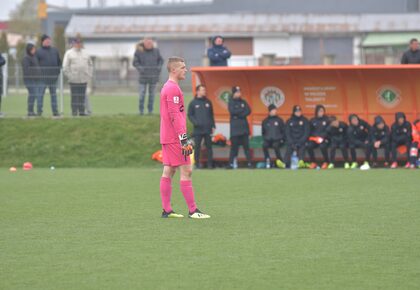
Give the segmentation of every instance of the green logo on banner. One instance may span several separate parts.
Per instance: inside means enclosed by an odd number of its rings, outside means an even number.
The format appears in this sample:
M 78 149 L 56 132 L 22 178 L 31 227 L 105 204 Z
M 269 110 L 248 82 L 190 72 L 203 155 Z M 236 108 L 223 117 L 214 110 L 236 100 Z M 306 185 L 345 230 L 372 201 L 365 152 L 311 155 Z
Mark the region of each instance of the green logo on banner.
M 402 99 L 400 91 L 396 88 L 392 86 L 382 86 L 377 92 L 377 99 L 380 104 L 387 108 L 393 108 L 397 106 L 401 101 Z
M 224 92 L 220 93 L 219 98 L 221 101 L 227 104 L 231 95 L 232 94 L 228 91 L 222 91 Z

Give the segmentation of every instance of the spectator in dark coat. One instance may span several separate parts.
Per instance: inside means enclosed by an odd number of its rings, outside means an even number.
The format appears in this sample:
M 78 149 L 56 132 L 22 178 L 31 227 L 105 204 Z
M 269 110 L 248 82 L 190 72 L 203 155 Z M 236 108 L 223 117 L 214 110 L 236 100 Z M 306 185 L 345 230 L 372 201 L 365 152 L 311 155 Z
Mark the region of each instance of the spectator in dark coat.
M 57 104 L 57 82 L 61 67 L 62 63 L 58 50 L 54 47 L 51 46 L 51 40 L 49 36 L 44 34 L 41 38 L 41 42 L 42 46 L 37 50 L 36 54 L 41 70 L 42 74 L 40 92 L 38 99 L 38 104 L 41 108 L 41 112 L 37 113 L 42 114 L 43 102 L 44 95 L 47 87 L 50 93 L 51 99 L 51 104 L 53 116 L 59 116 Z
M 6 60 L 4 58 L 1 54 L 1 51 L 0 54 L 0 116 L 4 116 L 3 115 L 1 111 L 1 107 L 3 91 L 3 73 L 2 69 L 5 64 L 6 64 Z
M 419 43 L 417 39 L 414 38 L 410 40 L 410 49 L 404 53 L 401 60 L 401 64 L 420 64 L 420 56 Z
M 248 167 L 251 168 L 252 167 L 251 158 L 249 147 L 249 136 L 250 132 L 247 117 L 251 114 L 251 110 L 247 102 L 243 99 L 241 94 L 241 90 L 239 86 L 232 87 L 232 96 L 229 101 L 228 105 L 228 109 L 230 114 L 230 132 L 231 142 L 230 159 L 229 157 L 230 164 L 230 168 L 235 168 L 234 164 L 234 160 L 237 158 L 240 146 L 242 146 L 248 163 Z
M 159 49 L 155 47 L 153 40 L 149 38 L 145 38 L 145 39 L 138 43 L 132 64 L 137 70 L 139 74 L 139 111 L 140 115 L 144 115 L 144 104 L 146 96 L 146 90 L 148 89 L 149 98 L 148 101 L 148 112 L 150 115 L 153 111 L 153 108 L 156 86 L 159 80 L 160 75 L 162 66 L 164 61 L 160 53 Z
M 40 93 L 40 86 L 41 70 L 38 61 L 37 57 L 35 56 L 36 50 L 35 46 L 29 42 L 26 47 L 26 54 L 22 61 L 23 75 L 23 79 L 26 87 L 28 91 L 28 103 L 27 107 L 28 111 L 28 117 L 35 116 L 34 110 L 34 106 L 35 100 L 37 100 Z M 42 106 L 38 101 L 37 105 L 37 109 L 38 115 L 42 115 Z
M 271 168 L 271 161 L 269 153 L 269 149 L 273 148 L 277 159 L 275 163 L 277 167 L 282 168 L 286 168 L 282 158 L 280 150 L 281 146 L 283 146 L 285 142 L 285 125 L 283 119 L 277 115 L 277 108 L 274 104 L 270 104 L 268 108 L 269 115 L 263 120 L 262 125 L 263 147 L 264 156 L 266 163 L 266 168 Z
M 231 53 L 228 49 L 228 48 L 223 45 L 224 41 L 223 37 L 219 36 L 215 36 L 212 41 L 212 47 L 208 49 L 207 54 L 210 61 L 210 66 L 227 66 L 227 60 L 231 57 Z
M 207 150 L 207 168 L 213 168 L 213 159 L 212 144 L 211 135 L 213 134 L 215 127 L 213 108 L 211 101 L 206 97 L 206 89 L 204 85 L 198 85 L 196 89 L 196 95 L 194 99 L 189 105 L 188 110 L 188 117 L 191 122 L 194 126 L 193 133 L 195 145 L 194 154 L 195 164 L 197 169 L 201 168 L 200 162 L 200 158 L 201 144 L 204 139 L 205 146 Z

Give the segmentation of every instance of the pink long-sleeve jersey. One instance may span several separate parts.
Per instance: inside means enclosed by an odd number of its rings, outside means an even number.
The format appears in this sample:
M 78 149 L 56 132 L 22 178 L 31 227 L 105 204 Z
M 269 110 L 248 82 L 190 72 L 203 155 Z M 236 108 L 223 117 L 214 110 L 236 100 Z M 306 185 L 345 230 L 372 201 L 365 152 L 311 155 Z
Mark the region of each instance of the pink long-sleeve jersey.
M 174 81 L 168 80 L 164 85 L 161 91 L 160 100 L 160 113 L 161 117 L 160 130 L 160 144 L 168 144 L 179 143 L 179 135 L 186 133 L 186 114 L 184 104 L 184 97 L 182 92 L 178 84 Z

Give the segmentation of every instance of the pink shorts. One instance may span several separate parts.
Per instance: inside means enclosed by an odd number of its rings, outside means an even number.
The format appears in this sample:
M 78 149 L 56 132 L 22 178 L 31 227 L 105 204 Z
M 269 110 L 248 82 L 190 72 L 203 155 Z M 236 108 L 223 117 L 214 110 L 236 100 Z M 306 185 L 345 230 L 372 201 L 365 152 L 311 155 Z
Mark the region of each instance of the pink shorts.
M 185 157 L 182 153 L 181 145 L 178 143 L 174 143 L 172 144 L 162 144 L 162 149 L 163 165 L 166 166 L 176 167 L 184 165 L 190 165 L 191 163 L 190 158 L 189 156 Z

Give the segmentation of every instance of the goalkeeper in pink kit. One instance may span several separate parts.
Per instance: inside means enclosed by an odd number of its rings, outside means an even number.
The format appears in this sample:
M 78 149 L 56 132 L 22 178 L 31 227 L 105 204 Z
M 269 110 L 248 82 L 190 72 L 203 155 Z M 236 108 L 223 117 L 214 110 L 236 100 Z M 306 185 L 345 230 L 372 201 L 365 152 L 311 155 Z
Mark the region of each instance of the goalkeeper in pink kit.
M 172 180 L 177 168 L 180 168 L 180 188 L 183 195 L 188 206 L 190 218 L 201 219 L 210 218 L 210 216 L 201 212 L 197 207 L 195 201 L 192 183 L 192 168 L 189 155 L 191 155 L 193 150 L 193 144 L 188 137 L 186 125 L 186 114 L 183 94 L 178 84 L 180 80 L 184 80 L 187 69 L 184 59 L 177 57 L 171 57 L 168 61 L 167 67 L 169 74 L 169 79 L 164 85 L 161 91 L 160 102 L 160 113 L 161 117 L 160 130 L 160 142 L 162 146 L 163 163 L 164 167 L 160 183 L 160 191 L 163 209 L 162 218 L 182 218 L 183 215 L 175 213 L 171 206 L 172 184 Z

